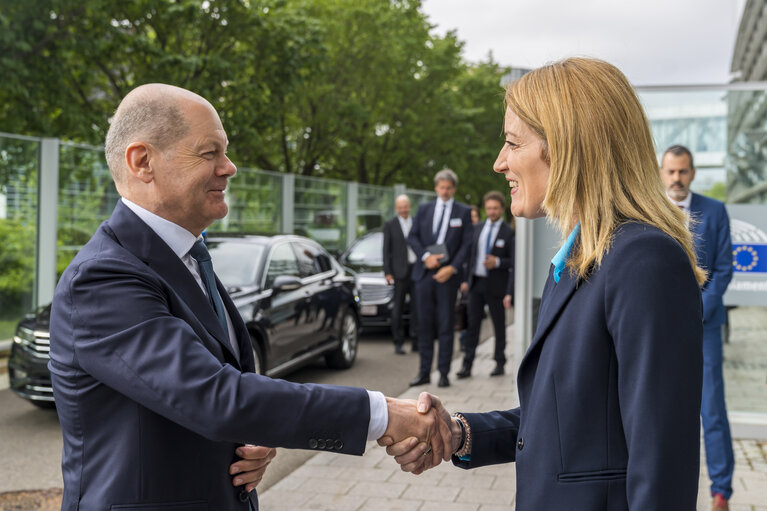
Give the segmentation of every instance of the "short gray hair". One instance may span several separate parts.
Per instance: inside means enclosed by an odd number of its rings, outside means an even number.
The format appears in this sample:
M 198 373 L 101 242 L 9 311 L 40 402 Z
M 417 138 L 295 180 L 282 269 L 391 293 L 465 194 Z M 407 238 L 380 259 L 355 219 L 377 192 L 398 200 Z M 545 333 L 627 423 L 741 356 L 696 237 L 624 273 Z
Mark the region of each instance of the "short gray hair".
M 139 140 L 147 142 L 164 151 L 176 142 L 185 136 L 190 128 L 176 98 L 161 98 L 147 94 L 128 102 L 120 103 L 111 121 L 105 142 L 105 156 L 115 183 L 119 183 L 124 179 L 125 167 L 125 151 L 130 144 Z
M 454 187 L 457 187 L 458 183 L 458 178 L 455 172 L 446 168 L 436 173 L 434 177 L 434 182 L 436 186 L 439 181 L 443 180 L 451 182 Z

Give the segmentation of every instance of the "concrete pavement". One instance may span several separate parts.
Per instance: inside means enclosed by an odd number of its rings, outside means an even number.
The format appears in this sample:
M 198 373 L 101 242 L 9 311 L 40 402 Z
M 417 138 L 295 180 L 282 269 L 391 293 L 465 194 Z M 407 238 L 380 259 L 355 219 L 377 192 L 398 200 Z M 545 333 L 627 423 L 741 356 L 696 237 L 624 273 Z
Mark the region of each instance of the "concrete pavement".
M 464 471 L 446 463 L 419 476 L 401 472 L 395 462 L 387 456 L 384 449 L 371 442 L 364 456 L 358 457 L 320 453 L 261 495 L 261 509 L 268 511 L 326 510 L 331 511 L 509 511 L 515 510 L 515 465 L 509 464 Z M 468 412 L 510 408 L 518 404 L 514 375 L 489 377 L 494 365 L 492 358 L 493 338 L 479 345 L 472 379 L 458 381 L 452 376 L 460 367 L 460 359 L 454 360 L 451 375 L 451 388 L 437 389 L 438 372 L 432 375 L 433 384 L 410 389 L 399 397 L 415 399 L 420 392 L 426 390 L 440 396 L 448 410 Z M 731 511 L 767 511 L 767 442 L 735 438 L 736 467 Z M 704 458 L 701 451 L 701 480 L 697 511 L 708 511 L 710 504 Z M 507 367 L 515 367 L 509 348 Z M 513 334 L 510 327 L 506 338 L 511 339 Z

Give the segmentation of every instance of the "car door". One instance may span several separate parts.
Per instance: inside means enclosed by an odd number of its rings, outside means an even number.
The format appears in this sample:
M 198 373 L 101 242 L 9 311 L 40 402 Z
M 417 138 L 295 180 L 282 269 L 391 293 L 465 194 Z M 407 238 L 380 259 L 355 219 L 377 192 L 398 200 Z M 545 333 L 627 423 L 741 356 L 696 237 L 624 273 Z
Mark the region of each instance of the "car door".
M 268 354 L 270 367 L 274 367 L 292 358 L 296 350 L 296 344 L 302 336 L 302 322 L 306 307 L 306 295 L 302 285 L 295 289 L 278 290 L 274 288 L 275 280 L 281 276 L 290 276 L 299 278 L 298 265 L 294 251 L 288 242 L 279 242 L 271 248 L 264 279 L 264 290 L 271 290 L 271 295 L 263 311 L 269 331 L 270 353 Z
M 310 299 L 309 306 L 312 321 L 307 323 L 308 328 L 305 333 L 304 344 L 308 346 L 324 342 L 337 332 L 339 301 L 334 286 L 333 277 L 335 273 L 330 262 L 329 255 L 318 245 L 308 240 L 302 240 L 293 242 L 303 283 Z

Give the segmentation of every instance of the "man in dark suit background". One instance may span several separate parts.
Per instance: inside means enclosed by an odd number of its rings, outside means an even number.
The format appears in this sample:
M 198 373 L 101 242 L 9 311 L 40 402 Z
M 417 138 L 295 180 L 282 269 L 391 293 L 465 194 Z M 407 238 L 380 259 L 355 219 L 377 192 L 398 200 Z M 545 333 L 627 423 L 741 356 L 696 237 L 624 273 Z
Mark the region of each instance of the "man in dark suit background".
M 411 275 L 413 266 L 416 260 L 415 252 L 407 245 L 407 237 L 412 227 L 412 218 L 410 214 L 411 204 L 407 195 L 400 195 L 395 200 L 395 208 L 396 216 L 385 223 L 383 230 L 384 239 L 383 244 L 383 257 L 385 278 L 388 284 L 394 286 L 394 292 L 391 327 L 395 349 L 395 353 L 405 355 L 403 347 L 405 335 L 404 329 L 403 312 L 406 297 L 410 295 L 410 321 L 409 330 L 412 332 L 416 323 L 416 306 L 413 294 L 413 285 Z M 417 340 L 413 338 L 413 350 L 417 352 Z
M 711 482 L 712 510 L 727 510 L 732 491 L 732 480 L 734 469 L 734 455 L 724 393 L 722 341 L 721 330 L 726 318 L 723 296 L 732 277 L 733 261 L 728 214 L 723 203 L 690 191 L 690 185 L 696 176 L 692 153 L 685 146 L 673 145 L 665 151 L 662 159 L 661 174 L 669 199 L 689 215 L 694 238 L 698 264 L 709 272 L 708 279 L 702 288 L 703 312 L 703 381 L 701 411 L 707 467 Z
M 505 317 L 503 300 L 508 288 L 511 270 L 514 264 L 514 232 L 503 220 L 505 201 L 503 195 L 495 190 L 484 195 L 483 201 L 487 220 L 474 226 L 473 242 L 464 281 L 461 285 L 462 291 L 469 293 L 467 309 L 468 323 L 465 354 L 462 369 L 455 375 L 460 379 L 470 377 L 479 337 L 484 308 L 487 303 L 495 334 L 495 345 L 494 358 L 497 364 L 490 376 L 504 375 L 506 338 Z
M 51 312 L 50 372 L 63 436 L 62 468 L 64 484 L 62 510 L 157 509 L 172 511 L 258 509 L 255 487 L 277 446 L 362 455 L 367 441 L 383 436 L 431 438 L 432 459 L 449 449 L 449 432 L 435 429 L 436 422 L 417 422 L 414 403 L 384 398 L 382 394 L 349 387 L 296 384 L 256 375 L 249 335 L 238 311 L 214 273 L 200 232 L 228 212 L 224 190 L 237 169 L 226 156 L 228 141 L 217 112 L 206 100 L 187 90 L 163 84 L 147 84 L 134 89 L 122 101 L 111 122 L 104 149 L 120 198 L 110 219 L 105 221 L 64 272 L 55 291 Z
M 417 257 L 412 276 L 416 288 L 420 366 L 418 376 L 409 384 L 413 386 L 430 383 L 430 375 L 434 353 L 435 327 L 439 343 L 438 368 L 441 374 L 438 386 L 443 387 L 449 386 L 448 374 L 453 353 L 455 306 L 463 265 L 470 249 L 472 230 L 470 207 L 453 199 L 458 182 L 457 176 L 452 170 L 444 169 L 435 174 L 435 190 L 438 196 L 437 200 L 420 206 L 407 240 Z

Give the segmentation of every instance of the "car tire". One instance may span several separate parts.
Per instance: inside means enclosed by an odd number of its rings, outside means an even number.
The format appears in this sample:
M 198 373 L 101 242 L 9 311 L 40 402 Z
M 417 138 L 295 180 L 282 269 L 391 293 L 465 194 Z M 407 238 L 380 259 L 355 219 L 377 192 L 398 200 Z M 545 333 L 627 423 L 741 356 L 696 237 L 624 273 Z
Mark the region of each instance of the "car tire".
M 352 312 L 347 310 L 344 314 L 339 331 L 340 346 L 333 351 L 326 354 L 325 357 L 328 367 L 335 369 L 348 369 L 353 365 L 357 354 L 359 339 L 359 327 L 356 318 Z
M 263 354 L 263 350 L 259 342 L 257 337 L 251 337 L 252 351 L 253 351 L 255 366 L 255 373 L 263 375 L 266 371 L 265 364 L 265 359 Z

